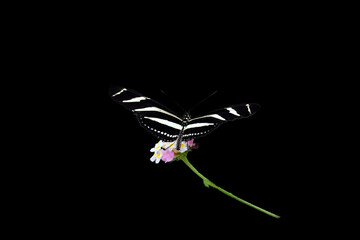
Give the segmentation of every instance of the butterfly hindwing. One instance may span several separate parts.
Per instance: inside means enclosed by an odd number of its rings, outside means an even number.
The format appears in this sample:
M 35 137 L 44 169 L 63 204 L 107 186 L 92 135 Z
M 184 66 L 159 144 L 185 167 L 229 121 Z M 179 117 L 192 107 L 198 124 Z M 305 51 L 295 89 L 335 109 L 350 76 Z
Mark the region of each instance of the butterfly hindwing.
M 143 115 L 137 114 L 137 118 L 141 126 L 142 126 L 147 130 L 153 135 L 159 139 L 163 140 L 164 141 L 171 142 L 177 139 L 180 131 L 182 127 L 181 125 L 164 119 L 153 117 L 148 117 Z

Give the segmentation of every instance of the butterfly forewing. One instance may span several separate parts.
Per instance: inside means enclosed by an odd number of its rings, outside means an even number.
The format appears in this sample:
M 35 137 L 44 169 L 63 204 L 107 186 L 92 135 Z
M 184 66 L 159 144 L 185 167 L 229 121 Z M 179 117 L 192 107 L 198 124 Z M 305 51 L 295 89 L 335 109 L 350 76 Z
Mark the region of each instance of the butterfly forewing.
M 260 109 L 260 105 L 253 103 L 246 104 L 241 104 L 217 110 L 209 114 L 191 119 L 189 124 L 185 127 L 184 136 L 185 139 L 195 138 L 206 135 L 214 130 L 218 127 L 224 122 L 231 121 L 248 117 L 256 113 Z
M 126 108 L 131 111 L 136 115 L 140 125 L 157 137 L 157 138 L 168 141 L 172 141 L 176 139 L 182 127 L 182 119 L 173 112 L 161 104 L 154 100 L 144 96 L 136 91 L 124 88 L 112 88 L 109 93 L 113 100 L 118 103 L 122 105 Z
M 162 109 L 176 116 L 172 111 L 168 109 L 164 106 L 156 101 L 152 99 L 142 95 L 142 94 L 130 89 L 128 89 L 119 87 L 117 88 L 112 88 L 108 91 L 113 100 L 118 103 L 122 105 L 129 110 L 134 111 L 135 109 L 139 109 L 149 107 L 157 108 Z

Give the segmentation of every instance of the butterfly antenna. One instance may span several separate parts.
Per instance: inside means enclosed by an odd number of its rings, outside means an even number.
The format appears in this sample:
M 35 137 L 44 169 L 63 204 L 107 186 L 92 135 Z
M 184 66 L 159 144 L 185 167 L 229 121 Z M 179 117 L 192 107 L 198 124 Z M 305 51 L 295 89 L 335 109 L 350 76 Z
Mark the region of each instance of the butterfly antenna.
M 218 92 L 218 90 L 215 91 L 205 98 L 198 103 L 190 109 L 187 111 L 190 112 L 191 111 L 203 103 Z
M 161 88 L 160 92 L 165 95 L 168 99 L 178 107 L 184 112 L 186 112 L 185 108 L 183 107 L 171 97 L 163 90 Z

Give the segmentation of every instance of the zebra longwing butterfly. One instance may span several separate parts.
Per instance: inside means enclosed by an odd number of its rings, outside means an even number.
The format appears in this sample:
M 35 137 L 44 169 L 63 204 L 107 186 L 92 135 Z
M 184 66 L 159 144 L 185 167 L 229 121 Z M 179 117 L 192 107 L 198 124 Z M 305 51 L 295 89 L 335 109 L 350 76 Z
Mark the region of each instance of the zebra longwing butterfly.
M 122 105 L 135 114 L 141 126 L 147 130 L 157 138 L 168 142 L 177 140 L 177 149 L 179 149 L 181 141 L 186 141 L 200 137 L 201 137 L 211 132 L 225 122 L 248 117 L 256 113 L 259 109 L 260 105 L 253 103 L 239 104 L 217 110 L 206 115 L 193 118 L 191 118 L 189 112 L 184 113 L 183 117 L 178 116 L 178 115 L 158 102 L 143 95 L 133 90 L 119 87 L 109 89 L 109 94 L 114 101 Z

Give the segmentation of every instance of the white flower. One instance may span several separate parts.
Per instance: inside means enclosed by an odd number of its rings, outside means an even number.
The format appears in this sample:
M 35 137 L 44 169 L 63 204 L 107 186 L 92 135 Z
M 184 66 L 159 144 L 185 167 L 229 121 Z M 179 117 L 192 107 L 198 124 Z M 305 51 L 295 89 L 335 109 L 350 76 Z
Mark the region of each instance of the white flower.
M 176 146 L 176 141 L 172 141 L 174 142 L 164 142 L 163 146 L 162 147 L 166 150 L 172 151 Z
M 188 150 L 188 146 L 187 142 L 183 142 L 185 141 L 181 142 L 180 146 L 180 150 L 178 152 L 182 153 Z
M 149 159 L 153 162 L 154 162 L 154 160 L 157 165 L 160 161 L 163 154 L 162 153 L 161 147 L 160 150 L 155 152 L 154 153 L 152 157 Z
M 161 139 L 155 146 L 155 147 L 150 149 L 151 152 L 155 152 L 160 151 L 162 146 L 163 146 L 163 142 Z
M 154 152 L 153 156 L 149 159 L 153 162 L 155 161 L 155 163 L 159 163 L 161 159 L 162 155 L 162 151 L 163 141 L 160 140 L 155 146 L 155 147 L 149 150 L 152 152 Z

